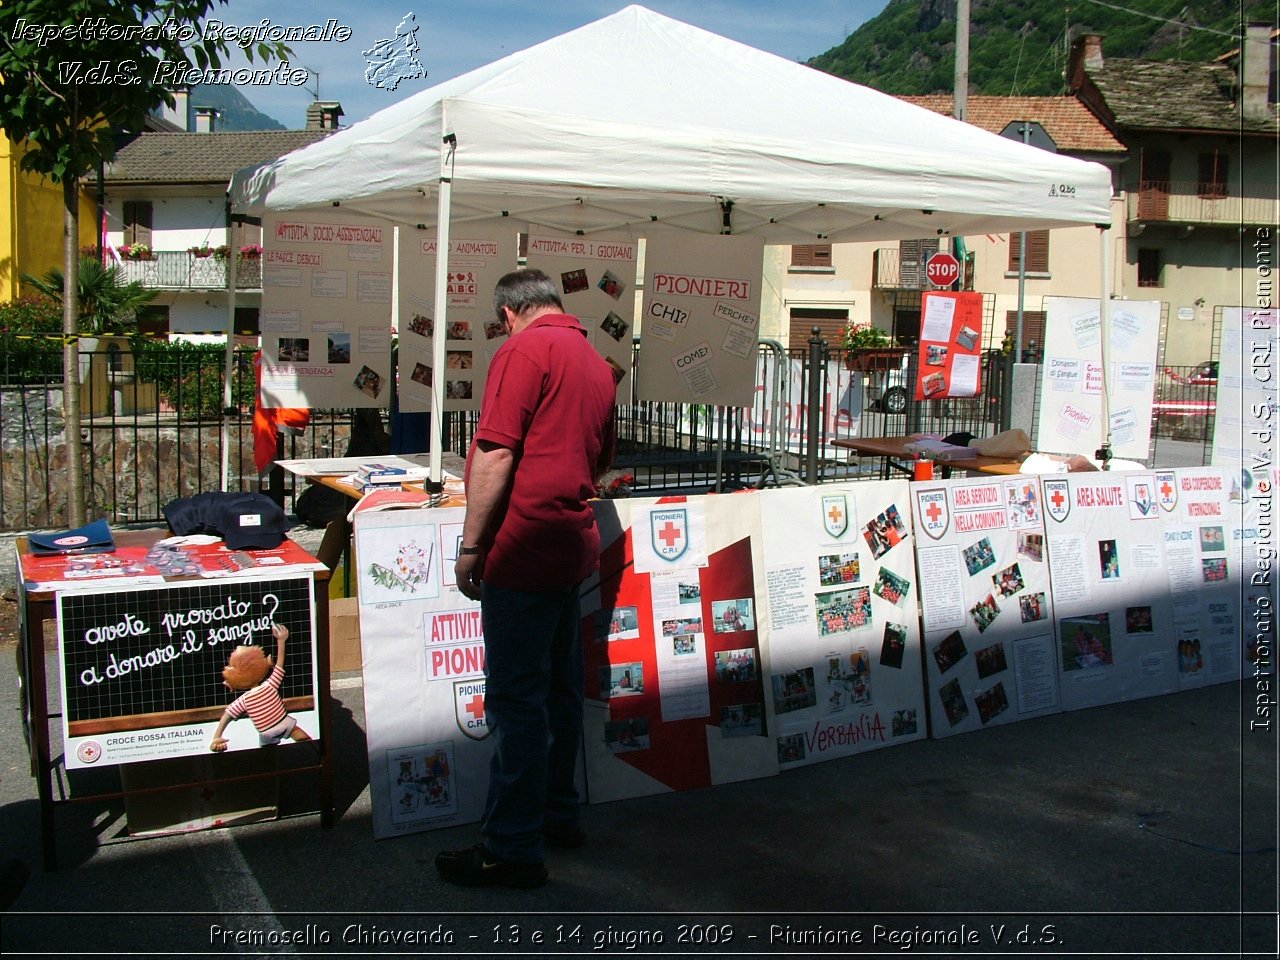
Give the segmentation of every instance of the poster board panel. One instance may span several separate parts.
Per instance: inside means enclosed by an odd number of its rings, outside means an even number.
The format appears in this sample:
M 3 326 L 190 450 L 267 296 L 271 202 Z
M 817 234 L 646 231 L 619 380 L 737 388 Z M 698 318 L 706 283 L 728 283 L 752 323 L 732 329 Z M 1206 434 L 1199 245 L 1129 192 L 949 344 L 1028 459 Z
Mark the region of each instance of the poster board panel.
M 438 508 L 355 513 L 355 564 L 358 575 L 372 825 L 375 839 L 478 821 L 483 813 L 492 745 L 484 718 L 484 646 L 479 604 L 460 594 L 452 577 L 466 508 Z
M 760 499 L 766 565 L 764 572 L 769 674 L 766 689 L 766 714 L 780 769 L 784 770 L 920 739 L 926 732 L 914 557 L 910 540 L 909 489 L 905 480 L 762 491 Z
M 751 404 L 754 391 L 763 263 L 763 238 L 746 236 L 691 236 L 664 234 L 649 239 L 646 246 L 646 278 L 637 391 L 638 399 L 744 407 Z
M 493 306 L 493 291 L 499 278 L 516 267 L 516 233 L 511 222 L 498 222 L 466 225 L 462 236 L 450 238 L 446 313 L 445 392 L 445 410 L 479 410 L 491 358 L 508 337 L 504 324 L 497 320 Z M 433 352 L 438 312 L 435 302 L 436 264 L 439 245 L 434 230 L 400 230 L 398 311 L 399 351 L 399 404 L 404 411 L 430 410 L 433 379 L 436 375 Z
M 223 672 L 233 651 L 240 645 L 257 646 L 274 658 L 278 645 L 272 634 L 273 622 L 288 628 L 280 695 L 289 716 L 313 739 L 320 736 L 316 706 L 315 612 L 312 574 L 294 576 L 235 578 L 140 587 L 114 585 L 109 588 L 59 593 L 57 603 L 65 762 L 72 769 L 163 758 L 208 755 L 216 723 L 237 694 L 226 689 Z M 262 744 L 252 722 L 246 718 L 230 722 L 224 733 L 228 751 L 255 750 Z
M 261 399 L 264 408 L 292 407 L 347 408 L 387 407 L 391 393 L 390 358 L 393 265 L 392 226 L 372 218 L 285 213 L 263 216 L 262 302 L 260 324 L 262 342 Z
M 928 291 L 922 295 L 921 329 L 918 362 L 918 377 L 915 387 L 915 400 L 978 396 L 981 391 L 981 366 L 980 357 L 983 323 L 983 302 L 981 293 Z
M 761 569 L 758 493 L 729 496 L 598 501 L 594 505 L 603 540 L 600 578 L 583 586 L 583 636 L 586 677 L 584 732 L 587 780 L 591 803 L 693 788 L 776 774 L 776 756 L 765 726 L 763 679 L 767 670 L 754 572 Z
M 1106 392 L 1113 455 L 1143 461 L 1149 457 L 1150 430 L 1161 307 L 1159 302 L 1109 301 L 1107 332 L 1102 330 L 1099 300 L 1086 298 L 1046 297 L 1044 303 L 1046 316 L 1044 374 L 1041 390 L 1037 445 L 1044 453 L 1092 453 L 1104 439 L 1103 396 Z
M 924 657 L 931 708 L 931 736 L 939 738 L 1061 711 L 1053 637 L 1053 601 L 1047 561 L 1040 484 L 1035 477 L 960 479 L 912 484 L 912 503 L 924 628 Z

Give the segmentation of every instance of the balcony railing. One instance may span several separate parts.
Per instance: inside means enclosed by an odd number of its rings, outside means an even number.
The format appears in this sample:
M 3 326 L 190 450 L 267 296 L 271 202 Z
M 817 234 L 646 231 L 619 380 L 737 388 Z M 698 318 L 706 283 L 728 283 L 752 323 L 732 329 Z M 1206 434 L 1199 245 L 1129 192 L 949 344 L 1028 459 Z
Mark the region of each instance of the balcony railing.
M 1229 226 L 1234 227 L 1274 224 L 1280 216 L 1280 205 L 1274 197 L 1217 195 L 1218 185 L 1191 181 L 1144 180 L 1138 190 L 1127 193 L 1127 219 L 1131 222 Z
M 213 256 L 199 257 L 187 251 L 156 251 L 149 260 L 123 260 L 113 263 L 121 269 L 125 281 L 138 282 L 149 288 L 176 290 L 208 290 L 225 289 L 227 285 L 227 261 Z M 236 270 L 236 287 L 241 290 L 262 288 L 261 258 L 240 257 Z
M 940 289 L 927 279 L 925 271 L 927 257 L 938 251 L 928 250 L 923 260 L 910 257 L 904 259 L 898 247 L 876 249 L 873 259 L 873 289 L 928 291 Z M 960 288 L 966 290 L 973 290 L 972 260 L 961 265 L 964 278 Z

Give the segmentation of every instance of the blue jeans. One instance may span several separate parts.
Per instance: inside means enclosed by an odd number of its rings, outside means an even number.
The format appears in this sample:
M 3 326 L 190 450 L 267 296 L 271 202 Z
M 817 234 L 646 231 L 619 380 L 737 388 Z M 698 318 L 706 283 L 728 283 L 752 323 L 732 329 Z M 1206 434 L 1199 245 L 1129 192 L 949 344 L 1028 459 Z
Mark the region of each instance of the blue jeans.
M 543 861 L 543 824 L 577 825 L 579 817 L 575 770 L 581 747 L 583 711 L 583 668 L 578 585 L 559 591 L 518 591 L 485 584 L 481 608 L 486 654 L 485 715 L 495 743 L 482 830 L 488 849 L 499 858 L 521 862 Z

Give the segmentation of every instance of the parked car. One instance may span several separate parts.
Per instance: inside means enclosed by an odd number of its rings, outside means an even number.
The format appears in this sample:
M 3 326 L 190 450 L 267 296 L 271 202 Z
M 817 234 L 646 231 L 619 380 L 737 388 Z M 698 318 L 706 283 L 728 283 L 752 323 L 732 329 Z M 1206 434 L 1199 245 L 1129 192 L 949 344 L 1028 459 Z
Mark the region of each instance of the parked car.
M 1188 375 L 1181 374 L 1170 367 L 1164 368 L 1164 373 L 1171 379 L 1180 384 L 1190 386 L 1216 386 L 1218 381 L 1218 361 L 1206 361 L 1196 365 Z

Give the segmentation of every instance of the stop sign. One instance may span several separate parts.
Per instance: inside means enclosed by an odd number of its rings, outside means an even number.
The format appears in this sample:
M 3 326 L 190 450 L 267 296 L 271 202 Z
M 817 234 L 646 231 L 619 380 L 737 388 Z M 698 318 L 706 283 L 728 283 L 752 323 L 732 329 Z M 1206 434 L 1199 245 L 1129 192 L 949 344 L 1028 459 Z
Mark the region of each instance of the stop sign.
M 938 252 L 931 256 L 926 263 L 926 277 L 934 285 L 940 287 L 947 287 L 960 278 L 960 266 L 956 257 L 947 252 Z

